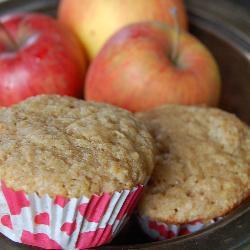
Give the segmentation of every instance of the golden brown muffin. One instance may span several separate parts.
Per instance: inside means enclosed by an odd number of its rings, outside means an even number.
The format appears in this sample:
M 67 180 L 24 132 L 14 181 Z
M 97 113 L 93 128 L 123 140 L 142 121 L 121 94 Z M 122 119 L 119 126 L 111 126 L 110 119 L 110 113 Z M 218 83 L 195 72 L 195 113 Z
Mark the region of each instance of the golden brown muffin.
M 194 107 L 172 105 L 168 105 L 143 113 L 136 115 L 144 122 L 155 139 L 158 151 L 156 158 L 156 166 L 151 179 L 144 195 L 139 205 L 139 213 L 152 219 L 161 222 L 175 224 L 182 224 L 197 220 L 205 222 L 225 214 L 250 195 L 250 128 L 233 115 L 214 108 Z
M 131 188 L 139 184 L 143 185 L 153 168 L 153 143 L 150 135 L 142 124 L 129 112 L 110 105 L 84 101 L 69 97 L 43 95 L 31 98 L 10 108 L 0 109 L 0 178 L 5 181 L 6 185 L 17 190 L 23 190 L 29 193 L 34 192 L 40 195 L 49 194 L 50 196 L 61 195 L 68 197 L 79 197 L 83 195 L 88 197 L 95 194 L 118 191 Z

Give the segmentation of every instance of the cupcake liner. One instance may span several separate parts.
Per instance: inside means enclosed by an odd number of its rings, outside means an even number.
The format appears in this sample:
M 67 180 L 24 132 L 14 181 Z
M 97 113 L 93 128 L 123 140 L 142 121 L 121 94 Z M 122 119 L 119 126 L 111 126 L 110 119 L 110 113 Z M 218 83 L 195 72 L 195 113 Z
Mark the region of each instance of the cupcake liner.
M 223 218 L 221 217 L 208 221 L 207 223 L 202 223 L 202 221 L 198 220 L 190 222 L 191 223 L 177 225 L 175 224 L 168 224 L 160 222 L 153 220 L 146 216 L 138 216 L 138 220 L 141 227 L 144 232 L 151 238 L 155 240 L 164 240 L 174 238 L 174 237 L 193 233 L 198 231 L 209 225 L 214 223 Z
M 116 235 L 131 213 L 143 189 L 143 185 L 139 185 L 130 190 L 125 190 L 111 194 L 105 193 L 101 195 L 94 195 L 89 198 L 85 197 L 77 198 L 67 198 L 60 196 L 52 198 L 47 195 L 40 197 L 35 193 L 28 194 L 23 191 L 14 191 L 13 189 L 6 187 L 5 183 L 2 181 L 0 185 L 0 232 L 13 241 L 48 249 L 82 249 L 99 246 L 108 243 Z

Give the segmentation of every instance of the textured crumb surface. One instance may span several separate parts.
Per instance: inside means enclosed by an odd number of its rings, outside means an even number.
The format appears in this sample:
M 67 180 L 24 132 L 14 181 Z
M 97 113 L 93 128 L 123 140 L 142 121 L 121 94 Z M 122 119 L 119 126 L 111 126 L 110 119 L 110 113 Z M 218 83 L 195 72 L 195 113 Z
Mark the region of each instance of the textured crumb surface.
M 250 191 L 250 128 L 233 115 L 214 108 L 191 107 L 187 107 L 175 105 L 170 105 L 161 107 L 145 113 L 139 113 L 138 117 L 145 122 L 149 130 L 155 139 L 158 152 L 156 158 L 156 166 L 148 186 L 139 206 L 139 214 L 147 216 L 155 220 L 168 223 L 180 224 L 196 220 L 201 220 L 205 222 L 209 220 L 223 215 L 228 212 L 245 198 L 249 197 Z
M 23 190 L 29 193 L 35 192 L 40 195 L 48 194 L 53 197 L 57 195 L 62 195 L 68 197 L 79 197 L 83 195 L 88 197 L 94 194 L 100 194 L 104 192 L 112 192 L 131 188 L 139 184 L 144 184 L 145 180 L 151 173 L 153 166 L 153 153 L 154 149 L 152 139 L 146 128 L 129 112 L 109 105 L 91 102 L 87 102 L 68 97 L 42 95 L 30 98 L 23 102 L 10 108 L 4 108 L 0 110 L 0 178 L 5 181 L 6 185 L 17 190 Z

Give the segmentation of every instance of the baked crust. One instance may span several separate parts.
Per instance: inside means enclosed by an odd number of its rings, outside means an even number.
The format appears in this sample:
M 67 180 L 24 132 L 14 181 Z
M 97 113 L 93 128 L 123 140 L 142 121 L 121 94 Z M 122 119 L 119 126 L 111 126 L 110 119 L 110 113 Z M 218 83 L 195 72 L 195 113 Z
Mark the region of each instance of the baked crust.
M 144 122 L 155 139 L 158 151 L 156 158 L 156 166 L 151 179 L 144 195 L 139 205 L 139 213 L 157 221 L 174 224 L 178 224 L 187 223 L 196 220 L 201 220 L 205 222 L 211 219 L 224 215 L 250 195 L 250 128 L 233 115 L 214 108 L 180 106 L 176 105 L 168 105 L 143 113 L 138 113 L 137 116 Z
M 113 192 L 131 188 L 139 184 L 143 184 L 153 169 L 154 148 L 151 136 L 143 125 L 136 119 L 132 113 L 110 105 L 79 100 L 71 97 L 62 97 L 54 95 L 41 95 L 27 100 L 10 108 L 0 109 L 0 178 L 5 181 L 6 185 L 17 190 L 23 190 L 29 193 L 35 192 L 39 195 L 47 194 L 53 197 L 57 195 L 68 197 L 79 197 L 83 195 L 88 197 L 94 194 L 100 194 L 104 192 Z

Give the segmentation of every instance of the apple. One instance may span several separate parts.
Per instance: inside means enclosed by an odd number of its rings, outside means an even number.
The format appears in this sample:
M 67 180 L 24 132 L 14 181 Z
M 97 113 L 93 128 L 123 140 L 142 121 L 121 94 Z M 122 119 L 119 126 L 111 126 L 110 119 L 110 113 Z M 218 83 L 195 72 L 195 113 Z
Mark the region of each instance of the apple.
M 51 17 L 44 15 L 43 14 L 15 14 L 2 16 L 0 19 L 0 106 L 9 106 L 31 96 L 42 94 L 57 94 L 81 97 L 86 68 L 86 59 L 80 43 L 72 33 Z
M 187 17 L 184 5 L 182 0 L 105 0 L 60 0 L 58 16 L 61 22 L 73 30 L 82 42 L 90 58 L 93 59 L 107 40 L 117 31 L 127 25 L 130 24 L 142 21 L 156 20 L 165 22 L 171 25 L 174 24 L 174 20 L 169 11 L 171 8 L 176 7 L 179 13 L 178 17 L 180 25 L 183 29 L 187 29 Z
M 192 35 L 184 31 L 177 32 L 176 29 L 159 22 L 148 22 L 133 24 L 128 26 L 119 31 L 110 38 L 97 56 L 93 61 L 88 71 L 85 86 L 85 99 L 110 103 L 132 111 L 145 111 L 164 104 L 182 104 L 186 105 L 203 104 L 214 106 L 218 103 L 220 92 L 220 77 L 217 65 L 213 57 L 205 46 Z

